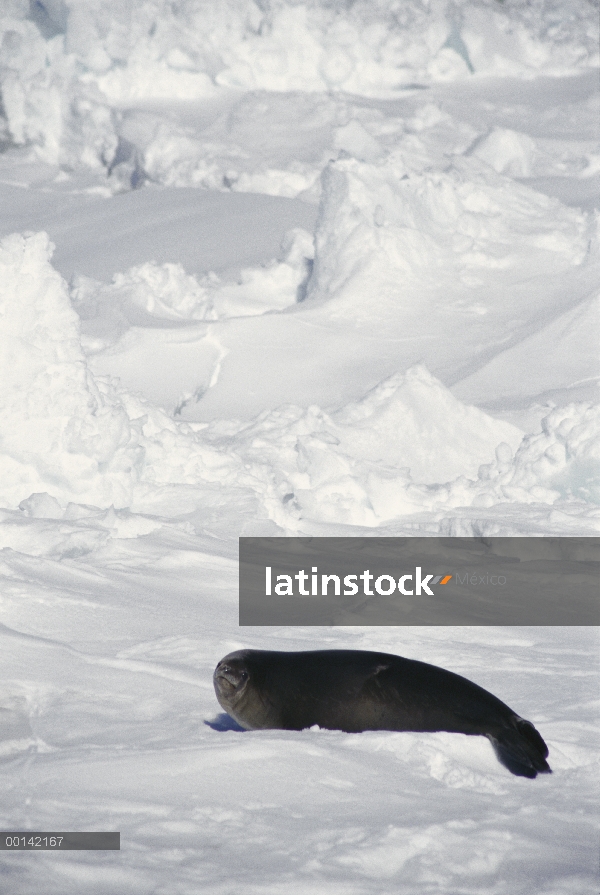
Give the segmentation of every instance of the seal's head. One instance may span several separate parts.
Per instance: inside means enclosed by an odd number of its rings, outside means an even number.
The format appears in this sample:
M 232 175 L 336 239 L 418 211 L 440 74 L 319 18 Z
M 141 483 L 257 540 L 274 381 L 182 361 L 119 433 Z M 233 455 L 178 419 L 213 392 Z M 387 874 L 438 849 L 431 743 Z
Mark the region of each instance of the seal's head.
M 269 687 L 265 688 L 265 670 L 263 657 L 271 655 L 266 651 L 248 650 L 235 651 L 227 655 L 218 663 L 213 676 L 213 680 L 216 696 L 223 709 L 245 729 L 282 728 L 282 724 L 279 711 L 269 693 Z
M 214 688 L 218 699 L 223 708 L 230 712 L 235 709 L 236 704 L 242 699 L 248 685 L 250 674 L 240 650 L 240 653 L 231 653 L 219 662 L 215 670 L 213 677 Z

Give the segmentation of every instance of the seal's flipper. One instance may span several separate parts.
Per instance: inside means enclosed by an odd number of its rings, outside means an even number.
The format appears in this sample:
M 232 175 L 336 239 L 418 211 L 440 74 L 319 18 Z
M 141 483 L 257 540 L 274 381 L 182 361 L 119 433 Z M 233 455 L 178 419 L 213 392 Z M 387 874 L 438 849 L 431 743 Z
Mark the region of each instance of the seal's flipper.
M 515 721 L 515 728 L 506 728 L 494 735 L 488 735 L 500 762 L 515 775 L 534 779 L 538 773 L 552 773 L 551 769 L 546 760 L 548 749 L 543 739 L 532 723 L 516 716 Z

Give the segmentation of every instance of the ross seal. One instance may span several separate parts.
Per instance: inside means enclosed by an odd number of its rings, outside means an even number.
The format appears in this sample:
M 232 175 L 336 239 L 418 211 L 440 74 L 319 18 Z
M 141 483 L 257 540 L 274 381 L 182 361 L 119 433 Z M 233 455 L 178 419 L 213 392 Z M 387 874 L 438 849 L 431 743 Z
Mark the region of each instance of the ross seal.
M 490 740 L 500 762 L 515 775 L 534 779 L 540 773 L 552 773 L 547 761 L 548 748 L 533 724 L 519 716 L 495 696 L 464 677 L 436 666 L 386 653 L 350 650 L 328 650 L 289 652 L 244 649 L 228 654 L 218 663 L 213 678 L 216 695 L 221 706 L 245 729 L 277 729 L 300 730 L 314 726 L 353 733 L 371 730 L 429 732 L 444 731 L 486 736 Z

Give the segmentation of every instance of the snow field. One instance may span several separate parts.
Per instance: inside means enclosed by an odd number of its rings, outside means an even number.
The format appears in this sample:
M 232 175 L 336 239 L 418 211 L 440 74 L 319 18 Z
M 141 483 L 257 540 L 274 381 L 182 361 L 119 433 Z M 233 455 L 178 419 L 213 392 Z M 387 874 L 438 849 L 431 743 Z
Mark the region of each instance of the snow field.
M 121 830 L 121 852 L 0 853 L 0 889 L 15 895 L 210 895 L 302 893 L 322 895 L 586 895 L 597 888 L 598 631 L 574 627 L 238 627 L 237 540 L 240 535 L 371 536 L 594 536 L 599 524 L 600 427 L 597 394 L 600 170 L 597 8 L 587 0 L 359 0 L 355 2 L 100 0 L 4 0 L 0 14 L 0 820 L 2 829 Z M 532 782 L 511 777 L 484 738 L 445 734 L 243 731 L 218 708 L 210 677 L 221 656 L 243 646 L 265 649 L 355 648 L 393 652 L 449 668 L 487 688 L 536 725 L 548 743 L 553 774 Z
M 341 644 L 356 648 L 379 648 L 427 658 L 477 680 L 536 721 L 549 739 L 554 775 L 529 786 L 505 773 L 486 740 L 447 734 L 346 734 L 320 730 L 242 732 L 219 711 L 209 682 L 217 658 L 246 641 L 226 623 L 235 610 L 235 545 L 214 552 L 212 539 L 193 537 L 170 525 L 143 538 L 109 538 L 102 550 L 59 562 L 8 554 L 8 566 L 20 575 L 6 591 L 2 655 L 11 668 L 4 703 L 37 745 L 35 753 L 23 751 L 23 730 L 8 759 L 12 784 L 3 794 L 3 825 L 53 827 L 58 816 L 69 829 L 92 824 L 122 831 L 121 853 L 38 855 L 14 879 L 13 891 L 101 891 L 104 885 L 130 885 L 135 892 L 233 891 L 242 884 L 256 891 L 306 890 L 371 892 L 414 891 L 531 892 L 533 866 L 537 892 L 583 891 L 593 885 L 595 858 L 591 778 L 596 760 L 595 726 L 582 724 L 595 699 L 596 634 L 586 629 L 366 628 L 254 630 L 253 646 L 298 649 Z M 90 640 L 92 619 L 103 640 Z M 578 805 L 575 817 L 564 804 Z

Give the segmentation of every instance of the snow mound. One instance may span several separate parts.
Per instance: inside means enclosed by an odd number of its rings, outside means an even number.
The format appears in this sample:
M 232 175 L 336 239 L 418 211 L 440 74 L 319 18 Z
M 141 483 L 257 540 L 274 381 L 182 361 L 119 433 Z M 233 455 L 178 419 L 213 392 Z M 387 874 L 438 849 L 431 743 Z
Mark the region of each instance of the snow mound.
M 432 288 L 459 278 L 463 286 L 480 285 L 482 271 L 492 269 L 514 275 L 519 269 L 537 263 L 546 270 L 582 263 L 588 251 L 590 232 L 586 216 L 526 187 L 512 183 L 509 190 L 503 177 L 479 173 L 473 161 L 457 159 L 449 172 L 410 173 L 399 150 L 377 165 L 346 158 L 329 164 L 323 175 L 323 192 L 317 229 L 314 275 L 309 286 L 308 298 L 354 300 L 377 284 L 379 298 L 398 301 L 406 284 Z
M 292 531 L 304 520 L 374 526 L 408 513 L 452 507 L 487 507 L 506 502 L 557 504 L 562 502 L 597 503 L 600 499 L 597 485 L 600 462 L 600 407 L 575 404 L 553 410 L 544 420 L 542 433 L 523 437 L 518 429 L 460 401 L 421 365 L 389 377 L 359 400 L 328 414 L 318 407 L 285 406 L 262 414 L 248 425 L 225 420 L 208 425 L 182 423 L 106 378 L 91 376 L 81 348 L 77 315 L 70 304 L 67 286 L 49 262 L 53 250 L 45 233 L 8 236 L 0 245 L 0 372 L 4 397 L 0 413 L 0 502 L 35 519 L 61 518 L 67 502 L 117 508 L 151 506 L 164 488 L 193 487 L 206 499 L 221 504 L 251 498 L 266 517 Z M 123 289 L 156 283 L 156 274 L 180 276 L 180 272 L 145 266 L 137 274 L 116 278 Z M 85 533 L 94 542 L 102 535 Z
M 49 263 L 53 249 L 45 233 L 23 235 L 13 234 L 0 242 L 0 379 L 3 385 L 3 400 L 0 409 L 0 503 L 13 508 L 30 495 L 47 493 L 54 501 L 86 503 L 101 507 L 129 507 L 132 503 L 137 483 L 181 483 L 226 480 L 228 468 L 236 464 L 231 458 L 215 456 L 214 451 L 199 444 L 189 426 L 175 424 L 163 411 L 119 390 L 107 379 L 93 377 L 87 367 L 79 339 L 79 318 L 70 303 L 67 285 Z
M 497 173 L 507 174 L 513 177 L 530 177 L 533 169 L 533 162 L 536 152 L 536 143 L 529 135 L 504 128 L 495 127 L 475 148 L 472 154 L 491 165 Z
M 348 405 L 332 417 L 337 424 L 335 432 L 343 448 L 354 457 L 384 466 L 409 467 L 414 480 L 425 483 L 449 481 L 467 470 L 479 465 L 479 459 L 489 458 L 499 442 L 506 442 L 516 449 L 523 435 L 515 426 L 493 419 L 475 407 L 464 405 L 422 366 L 416 366 L 401 374 L 390 377 L 367 394 L 361 401 Z
M 114 276 L 110 299 L 113 303 L 117 295 L 150 315 L 164 319 L 191 319 L 196 320 L 211 319 L 211 304 L 201 289 L 195 277 L 186 274 L 181 264 L 168 263 L 160 265 L 150 262 L 134 267 L 124 274 L 118 273 Z
M 242 268 L 236 280 L 222 278 L 212 271 L 199 278 L 187 274 L 181 264 L 147 262 L 113 276 L 112 283 L 106 284 L 89 277 L 74 277 L 71 290 L 71 299 L 81 320 L 81 328 L 87 354 L 95 353 L 117 342 L 131 326 L 156 328 L 159 324 L 210 321 L 241 316 L 252 316 L 286 308 L 304 299 L 307 282 L 311 272 L 314 249 L 312 234 L 302 228 L 293 228 L 285 234 L 282 245 L 283 259 L 271 261 L 259 267 Z
M 576 511 L 600 503 L 600 406 L 583 404 L 554 409 L 543 421 L 543 433 L 523 436 L 518 429 L 461 403 L 423 367 L 415 367 L 380 384 L 359 402 L 352 403 L 331 416 L 315 406 L 306 409 L 290 406 L 262 414 L 251 424 L 243 427 L 226 421 L 213 424 L 202 434 L 212 446 L 232 449 L 251 475 L 271 518 L 287 530 L 298 530 L 305 520 L 374 527 L 406 515 L 460 508 L 487 508 L 502 504 L 536 504 Z M 479 465 L 479 458 L 489 458 Z
M 5 506 L 14 506 L 30 493 L 51 490 L 65 495 L 71 500 L 86 500 L 97 504 L 116 503 L 124 506 L 131 498 L 131 486 L 139 474 L 140 449 L 135 428 L 121 406 L 102 394 L 88 373 L 79 340 L 78 319 L 70 304 L 66 284 L 49 263 L 53 248 L 44 232 L 32 235 L 11 235 L 0 242 L 0 294 L 1 322 L 0 379 L 3 385 L 3 398 L 0 411 L 2 469 L 0 499 Z
M 117 341 L 133 325 L 151 325 L 157 321 L 174 321 L 216 319 L 210 296 L 193 275 L 187 275 L 180 263 L 157 264 L 153 262 L 146 262 L 114 276 L 111 284 L 105 284 L 85 276 L 74 277 L 71 290 L 71 300 L 81 320 L 81 331 L 88 354 L 105 348 Z
M 472 495 L 470 503 L 477 506 L 490 506 L 496 503 L 510 501 L 527 503 L 540 502 L 552 504 L 560 500 L 567 501 L 579 500 L 595 504 L 600 503 L 600 405 L 572 404 L 554 410 L 542 420 L 542 433 L 526 436 L 513 459 L 507 451 L 497 451 L 495 462 L 480 468 L 477 485 L 468 487 Z M 463 483 L 459 481 L 451 487 L 451 502 L 462 499 Z
M 211 425 L 204 436 L 213 444 L 223 444 L 233 435 L 234 451 L 269 485 L 265 495 L 274 520 L 293 525 L 293 517 L 361 525 L 375 525 L 406 512 L 415 512 L 431 501 L 423 487 L 412 484 L 449 481 L 469 469 L 474 478 L 482 461 L 493 459 L 495 447 L 501 442 L 509 453 L 521 443 L 522 434 L 515 426 L 493 419 L 475 408 L 463 405 L 421 365 L 387 379 L 358 402 L 353 402 L 330 416 L 315 405 L 306 409 L 290 406 L 262 414 L 254 423 L 234 433 L 225 422 Z
M 363 0 L 350 4 L 310 0 L 303 2 L 232 0 L 215 4 L 205 0 L 185 0 L 176 4 L 163 0 L 147 0 L 132 7 L 117 0 L 105 0 L 91 5 L 85 0 L 47 0 L 30 4 L 22 0 L 9 0 L 0 17 L 0 80 L 7 134 L 15 144 L 33 143 L 42 158 L 52 163 L 110 167 L 123 149 L 117 137 L 122 107 L 142 102 L 166 100 L 200 100 L 214 97 L 219 88 L 277 91 L 343 91 L 364 96 L 394 96 L 406 86 L 467 78 L 475 74 L 524 77 L 573 74 L 598 63 L 597 19 L 593 5 L 583 0 L 541 0 L 525 5 L 515 0 L 500 4 L 494 0 L 409 0 Z

